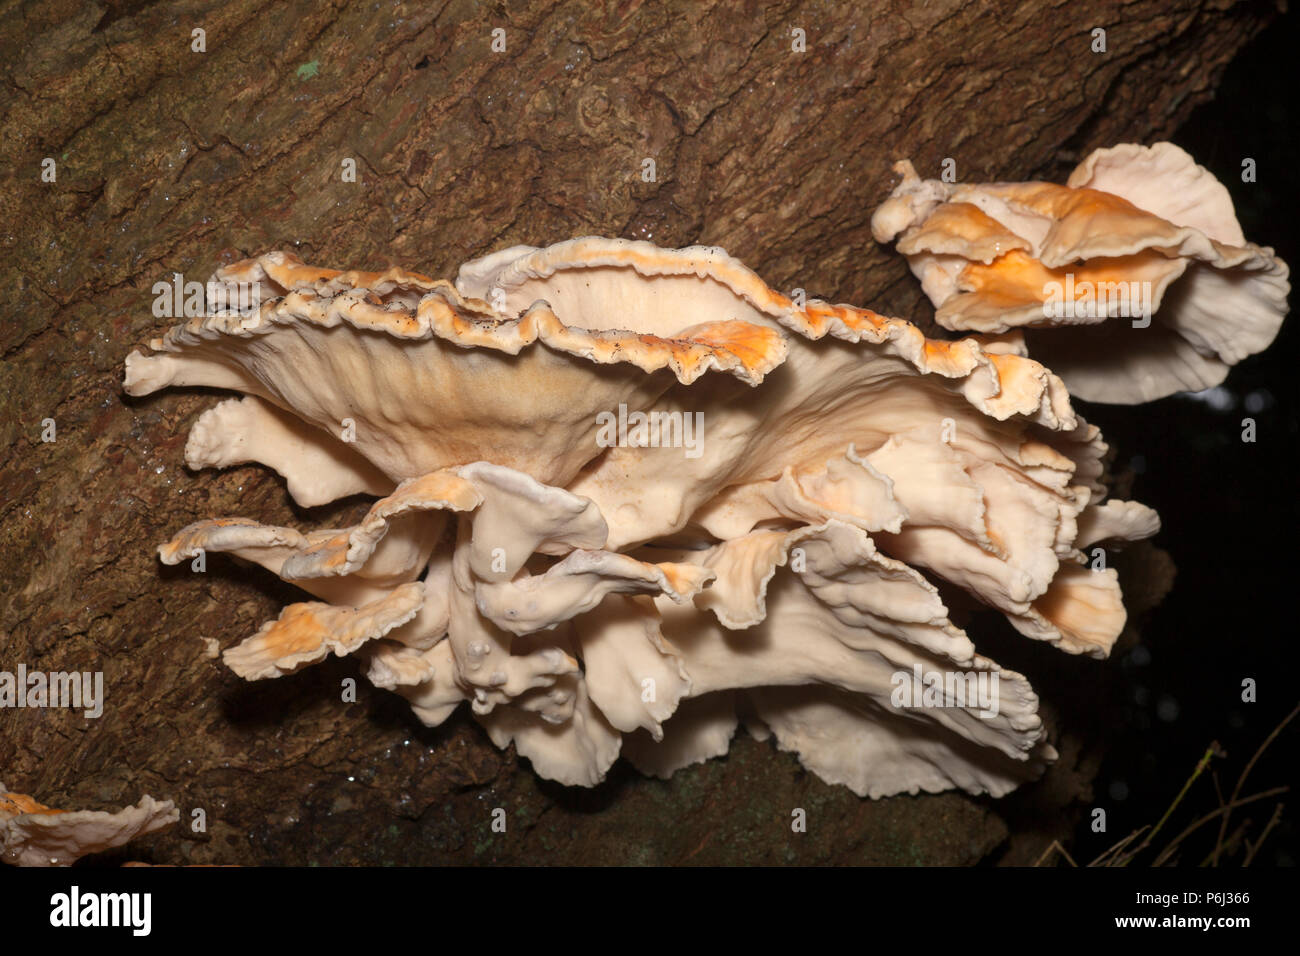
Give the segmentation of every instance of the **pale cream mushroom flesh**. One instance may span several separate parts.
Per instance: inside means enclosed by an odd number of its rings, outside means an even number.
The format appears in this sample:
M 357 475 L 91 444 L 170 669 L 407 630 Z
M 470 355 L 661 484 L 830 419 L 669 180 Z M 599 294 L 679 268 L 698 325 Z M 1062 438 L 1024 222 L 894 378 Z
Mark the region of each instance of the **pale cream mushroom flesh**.
M 497 746 L 514 745 L 540 775 L 570 785 L 597 785 L 621 753 L 646 772 L 659 775 L 725 753 L 741 719 L 825 779 L 867 796 L 952 789 L 1004 795 L 1055 757 L 1027 679 L 984 658 L 950 617 L 937 585 L 963 590 L 1003 614 L 1018 632 L 1072 654 L 1105 657 L 1126 621 L 1115 570 L 1094 568 L 1083 549 L 1150 536 L 1159 526 L 1150 508 L 1105 499 L 1102 439 L 1074 410 L 1061 379 L 1003 339 L 928 340 L 913 324 L 852 306 L 792 301 L 719 248 L 663 249 L 641 242 L 584 237 L 545 248 L 515 247 L 463 265 L 454 284 L 397 269 L 381 274 L 319 270 L 278 252 L 219 270 L 216 283 L 246 283 L 262 298 L 254 310 L 194 317 L 127 358 L 126 391 L 139 396 L 171 385 L 205 385 L 244 393 L 207 411 L 192 429 L 186 459 L 196 468 L 262 460 L 283 475 L 295 500 L 313 506 L 361 491 L 379 498 L 355 527 L 306 531 L 223 517 L 188 526 L 159 550 L 167 564 L 217 550 L 260 565 L 311 595 L 223 654 L 227 665 L 250 681 L 290 673 L 332 654 L 360 656 L 370 680 L 407 698 L 420 721 L 436 726 L 465 701 Z M 912 679 L 947 696 L 906 701 L 897 693 Z M 959 679 L 996 690 L 993 702 L 952 693 Z
M 903 180 L 872 216 L 873 235 L 880 242 L 895 241 L 936 308 L 937 323 L 953 331 L 995 334 L 1024 328 L 1028 352 L 1058 373 L 1075 396 L 1097 402 L 1132 404 L 1221 384 L 1232 366 L 1272 343 L 1287 312 L 1288 268 L 1270 249 L 1246 242 L 1226 188 L 1187 153 L 1169 142 L 1148 147 L 1126 144 L 1093 152 L 1075 169 L 1064 186 L 1041 182 L 970 184 L 920 179 L 909 160 L 895 165 Z
M 11 792 L 0 782 L 0 861 L 31 867 L 69 866 L 83 856 L 119 847 L 134 839 L 160 830 L 177 822 L 180 814 L 171 801 L 156 801 L 145 795 L 138 803 L 115 812 L 82 810 L 67 811 L 50 808 L 23 794 Z

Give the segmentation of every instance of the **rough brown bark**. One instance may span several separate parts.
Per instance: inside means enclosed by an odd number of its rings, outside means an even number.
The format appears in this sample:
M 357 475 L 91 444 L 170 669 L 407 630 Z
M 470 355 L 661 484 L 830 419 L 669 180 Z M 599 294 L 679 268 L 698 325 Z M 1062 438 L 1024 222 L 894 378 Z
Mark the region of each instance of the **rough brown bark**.
M 0 384 L 0 669 L 103 670 L 109 695 L 103 718 L 91 721 L 65 711 L 0 710 L 0 780 L 55 805 L 101 807 L 134 801 L 142 792 L 177 800 L 183 823 L 127 855 L 171 862 L 976 862 L 1007 838 L 1009 809 L 1037 801 L 1012 830 L 1032 836 L 1021 858 L 1069 826 L 1068 807 L 1086 788 L 1091 760 L 1069 743 L 1061 765 L 1027 795 L 1004 805 L 952 795 L 867 802 L 802 772 L 793 758 L 741 737 L 730 757 L 656 783 L 622 770 L 595 792 L 574 792 L 540 782 L 460 715 L 436 731 L 420 729 L 401 702 L 363 682 L 359 704 L 340 705 L 338 685 L 356 666 L 340 660 L 279 681 L 247 686 L 203 653 L 205 636 L 228 646 L 295 597 L 269 577 L 214 559 L 206 576 L 158 565 L 154 545 L 198 517 L 236 513 L 268 522 L 320 526 L 358 516 L 356 500 L 307 514 L 293 510 L 276 475 L 255 466 L 195 475 L 182 466 L 186 430 L 212 396 L 194 393 L 125 400 L 120 387 L 122 357 L 165 324 L 150 314 L 150 285 L 177 272 L 202 281 L 217 265 L 279 247 L 325 265 L 377 268 L 393 263 L 448 276 L 462 260 L 514 243 L 544 244 L 587 233 L 724 246 L 778 286 L 920 319 L 917 296 L 900 257 L 872 244 L 867 219 L 892 185 L 891 162 L 906 155 L 928 176 L 949 156 L 964 180 L 1052 175 L 1098 144 L 1165 137 L 1211 90 L 1226 61 L 1272 16 L 1268 7 L 1178 0 L 1006 4 L 901 0 L 860 9 L 856 2 L 606 3 L 572 0 L 528 5 L 201 2 L 84 4 L 47 0 L 4 4 L 0 24 L 4 93 L 0 129 L 0 297 L 3 380 Z M 810 833 L 791 840 L 790 808 L 808 809 Z M 489 812 L 508 809 L 509 834 L 491 835 Z M 207 833 L 188 832 L 192 809 L 207 811 Z M 1092 28 L 1106 28 L 1108 53 L 1091 52 Z M 506 29 L 506 53 L 489 51 L 494 27 Z M 357 183 L 340 181 L 345 158 L 357 160 Z M 41 182 L 43 158 L 56 160 L 57 182 Z M 206 53 L 191 52 L 193 28 L 206 30 Z M 792 51 L 792 28 L 806 30 L 807 52 Z M 656 161 L 657 182 L 641 181 L 645 158 Z M 43 419 L 56 421 L 56 441 L 41 441 Z

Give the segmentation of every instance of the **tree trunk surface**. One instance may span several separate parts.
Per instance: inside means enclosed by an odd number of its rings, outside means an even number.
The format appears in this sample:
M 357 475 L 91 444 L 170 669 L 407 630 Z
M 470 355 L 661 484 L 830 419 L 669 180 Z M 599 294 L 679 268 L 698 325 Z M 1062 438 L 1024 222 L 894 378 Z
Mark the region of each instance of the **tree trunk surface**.
M 0 709 L 0 781 L 58 808 L 112 808 L 148 795 L 176 800 L 182 823 L 107 858 L 181 863 L 687 862 L 704 863 L 973 863 L 992 855 L 1022 863 L 1075 825 L 1100 754 L 1045 682 L 1062 760 L 1041 780 L 1002 802 L 951 794 L 866 801 L 801 770 L 794 757 L 739 734 L 730 755 L 657 782 L 618 764 L 604 786 L 583 792 L 540 781 L 511 751 L 497 751 L 463 710 L 435 731 L 421 727 L 400 698 L 369 686 L 353 661 L 336 659 L 293 676 L 249 685 L 207 654 L 205 638 L 230 646 L 301 595 L 265 574 L 213 556 L 206 575 L 160 565 L 155 547 L 188 522 L 227 514 L 287 525 L 341 526 L 365 511 L 357 498 L 308 512 L 290 505 L 282 480 L 262 466 L 193 473 L 182 464 L 187 429 L 215 397 L 196 389 L 127 400 L 120 387 L 125 354 L 171 324 L 151 315 L 152 285 L 177 273 L 202 281 L 219 265 L 278 248 L 323 266 L 379 269 L 391 263 L 450 278 L 461 261 L 516 243 L 543 245 L 585 234 L 723 246 L 775 286 L 929 322 L 902 257 L 872 242 L 869 215 L 895 184 L 891 163 L 908 156 L 930 177 L 951 157 L 961 180 L 1057 178 L 1095 146 L 1166 138 L 1211 91 L 1228 60 L 1273 16 L 1267 6 L 1176 0 L 1004 4 L 966 0 L 602 3 L 580 0 L 515 5 L 474 3 L 32 2 L 4 3 L 0 31 L 4 86 L 0 124 L 0 349 L 5 357 L 0 392 L 0 671 L 103 671 L 107 700 L 98 720 L 66 710 Z M 340 681 L 358 677 L 358 703 L 340 703 Z M 1080 663 L 1053 652 L 1034 658 L 1040 669 Z M 791 810 L 807 809 L 808 833 L 791 834 Z M 495 807 L 507 809 L 507 833 L 490 831 Z M 1094 27 L 1106 30 L 1106 52 L 1094 52 Z M 494 29 L 504 29 L 505 52 L 492 51 Z M 356 160 L 356 182 L 341 177 L 347 159 Z M 47 157 L 58 178 L 41 179 Z

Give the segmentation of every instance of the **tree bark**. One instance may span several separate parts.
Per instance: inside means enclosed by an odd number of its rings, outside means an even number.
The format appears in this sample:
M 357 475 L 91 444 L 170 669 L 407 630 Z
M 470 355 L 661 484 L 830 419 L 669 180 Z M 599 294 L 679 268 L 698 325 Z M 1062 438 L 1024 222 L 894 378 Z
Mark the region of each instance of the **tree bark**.
M 61 710 L 0 709 L 0 781 L 58 807 L 114 807 L 148 794 L 177 801 L 182 824 L 113 857 L 175 862 L 789 862 L 972 863 L 1010 842 L 1018 860 L 1067 832 L 1096 760 L 1062 728 L 1062 762 L 1027 792 L 1000 804 L 953 794 L 868 802 L 801 771 L 793 757 L 740 736 L 729 758 L 681 772 L 669 783 L 642 779 L 620 764 L 607 784 L 587 793 L 540 782 L 509 752 L 498 752 L 462 712 L 436 731 L 421 728 L 399 698 L 369 687 L 350 660 L 335 660 L 280 681 L 245 684 L 205 653 L 205 637 L 229 646 L 299 596 L 268 576 L 213 557 L 205 575 L 159 565 L 154 547 L 185 523 L 220 514 L 320 528 L 359 517 L 364 501 L 304 511 L 291 507 L 279 477 L 257 466 L 194 474 L 182 466 L 187 429 L 214 397 L 194 390 L 130 401 L 120 390 L 123 356 L 168 324 L 150 314 L 151 286 L 177 272 L 202 282 L 217 266 L 275 248 L 333 267 L 381 268 L 390 263 L 449 278 L 461 261 L 516 243 L 546 244 L 583 234 L 722 245 L 774 285 L 922 321 L 928 316 L 901 257 L 871 241 L 869 215 L 894 185 L 891 163 L 906 156 L 931 177 L 951 157 L 961 180 L 1056 178 L 1095 146 L 1165 138 L 1212 89 L 1227 61 L 1273 14 L 1259 5 L 1172 0 L 1003 4 L 994 2 L 733 2 L 476 4 L 53 2 L 7 2 L 0 24 L 5 103 L 0 120 L 0 291 L 3 413 L 0 437 L 0 670 L 103 670 L 108 699 L 98 720 Z M 809 833 L 791 837 L 793 807 L 809 809 Z M 359 703 L 339 703 L 343 678 L 358 677 Z M 507 809 L 508 834 L 490 832 L 492 808 Z M 1105 29 L 1106 52 L 1094 52 L 1094 28 Z M 206 813 L 205 833 L 190 826 L 194 809 Z M 355 160 L 356 182 L 343 181 L 344 161 Z M 504 29 L 505 51 L 493 52 L 494 29 Z

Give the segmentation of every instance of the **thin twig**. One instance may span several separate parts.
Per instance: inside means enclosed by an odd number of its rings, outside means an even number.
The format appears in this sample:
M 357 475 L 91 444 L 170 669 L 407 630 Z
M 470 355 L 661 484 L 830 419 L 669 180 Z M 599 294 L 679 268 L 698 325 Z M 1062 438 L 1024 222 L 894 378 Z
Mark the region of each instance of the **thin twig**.
M 1244 822 L 1238 825 L 1226 842 L 1221 845 L 1222 851 L 1229 855 L 1233 853 L 1236 847 L 1245 840 L 1245 834 L 1253 821 L 1248 817 Z M 1198 866 L 1202 868 L 1210 866 L 1219 844 L 1215 845 L 1205 856 Z
M 1054 839 L 1035 863 L 1033 867 L 1038 867 L 1051 852 L 1054 849 L 1060 852 L 1073 867 L 1077 868 L 1077 864 L 1072 858 L 1059 841 Z
M 1178 794 L 1165 812 L 1161 819 L 1137 848 L 1126 855 L 1117 865 L 1121 866 L 1127 866 L 1129 862 L 1147 847 L 1169 818 L 1196 779 L 1201 775 L 1208 766 L 1210 761 L 1220 750 L 1216 741 L 1211 743 Z
M 1279 734 L 1284 727 L 1300 712 L 1300 703 L 1278 724 L 1264 741 L 1247 764 L 1238 780 L 1231 797 L 1235 801 L 1243 786 L 1246 778 L 1257 761 L 1264 751 Z M 1213 865 L 1217 866 L 1219 858 L 1218 851 L 1228 827 L 1229 813 L 1225 813 L 1222 820 L 1213 860 Z M 1232 806 L 1231 801 L 1227 807 Z
M 1194 831 L 1215 818 L 1229 812 L 1233 809 L 1265 798 L 1290 791 L 1288 786 L 1281 786 L 1244 798 L 1232 802 L 1206 815 L 1187 827 L 1178 837 L 1167 846 L 1151 865 L 1155 867 L 1160 865 L 1169 857 L 1180 842 Z
M 1281 817 L 1284 804 L 1279 802 L 1276 807 L 1274 812 L 1268 823 L 1261 834 L 1260 838 L 1250 847 L 1243 863 L 1243 868 L 1250 866 L 1257 852 L 1275 825 L 1277 824 Z
M 1103 852 L 1091 862 L 1087 866 L 1094 867 L 1105 865 L 1102 861 L 1115 855 L 1121 851 L 1131 842 L 1148 829 L 1148 825 L 1144 825 Z

